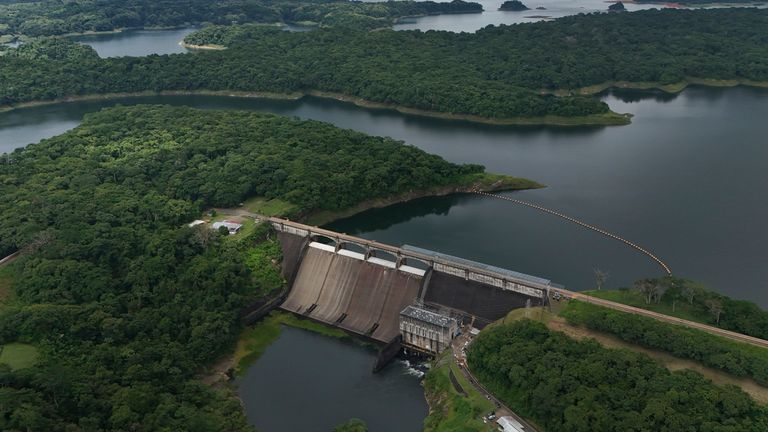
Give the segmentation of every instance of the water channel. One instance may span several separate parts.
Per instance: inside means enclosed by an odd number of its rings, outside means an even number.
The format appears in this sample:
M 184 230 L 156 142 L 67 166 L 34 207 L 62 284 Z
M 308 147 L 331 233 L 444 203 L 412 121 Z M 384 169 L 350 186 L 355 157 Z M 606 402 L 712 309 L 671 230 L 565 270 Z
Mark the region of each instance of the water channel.
M 240 397 L 245 401 L 245 411 L 250 423 L 263 432 L 296 431 L 329 431 L 352 418 L 361 418 L 366 422 L 371 432 L 416 432 L 422 430 L 422 423 L 428 412 L 423 390 L 413 372 L 398 360 L 377 375 L 370 372 L 376 359 L 376 352 L 352 342 L 335 339 L 284 326 L 280 337 L 236 383 Z

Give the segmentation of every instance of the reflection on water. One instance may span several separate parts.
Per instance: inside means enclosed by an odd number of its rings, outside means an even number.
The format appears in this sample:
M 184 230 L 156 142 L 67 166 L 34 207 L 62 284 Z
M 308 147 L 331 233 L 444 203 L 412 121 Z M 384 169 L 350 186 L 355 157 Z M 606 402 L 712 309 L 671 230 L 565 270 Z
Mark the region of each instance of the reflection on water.
M 72 39 L 93 47 L 101 57 L 140 56 L 182 53 L 188 52 L 179 43 L 197 28 L 186 28 L 167 30 L 129 30 L 124 32 L 78 36 Z
M 429 215 L 448 215 L 452 207 L 460 202 L 467 195 L 450 195 L 439 197 L 427 197 L 413 200 L 406 203 L 399 203 L 384 208 L 371 210 L 362 213 L 356 218 L 357 222 L 352 225 L 345 224 L 344 219 L 328 224 L 326 228 L 338 231 L 346 229 L 345 233 L 351 235 L 359 235 L 367 232 L 385 230 L 397 224 L 408 222 L 415 218 L 423 217 Z
M 248 421 L 261 432 L 307 431 L 326 432 L 354 417 L 365 421 L 371 432 L 419 432 L 428 409 L 419 380 L 406 364 L 395 361 L 380 373 L 372 374 L 372 368 L 376 359 L 376 352 L 348 341 L 342 341 L 284 326 L 280 337 L 236 383 L 239 396 L 243 401 Z
M 69 103 L 0 113 L 0 148 L 5 151 L 72 128 L 84 114 L 114 104 L 159 103 L 221 109 L 250 109 L 319 120 L 375 135 L 390 136 L 455 162 L 484 164 L 489 171 L 530 178 L 549 186 L 544 189 L 514 193 L 520 197 L 612 231 L 652 251 L 671 266 L 676 275 L 698 279 L 730 295 L 768 304 L 768 230 L 763 229 L 768 216 L 768 177 L 765 168 L 768 152 L 764 137 L 768 134 L 768 90 L 741 88 L 720 89 L 693 87 L 670 99 L 656 92 L 638 98 L 639 92 L 612 92 L 603 98 L 616 111 L 634 114 L 632 125 L 616 127 L 573 128 L 494 126 L 409 116 L 390 110 L 371 110 L 340 102 L 308 97 L 297 102 L 203 96 L 149 97 L 106 101 Z M 636 278 L 659 274 L 659 267 L 644 256 L 612 240 L 550 216 L 503 201 L 470 196 L 418 200 L 392 208 L 376 210 L 333 224 L 334 229 L 396 245 L 411 244 L 551 279 L 576 290 L 592 287 L 594 267 L 610 272 L 609 286 L 626 285 Z

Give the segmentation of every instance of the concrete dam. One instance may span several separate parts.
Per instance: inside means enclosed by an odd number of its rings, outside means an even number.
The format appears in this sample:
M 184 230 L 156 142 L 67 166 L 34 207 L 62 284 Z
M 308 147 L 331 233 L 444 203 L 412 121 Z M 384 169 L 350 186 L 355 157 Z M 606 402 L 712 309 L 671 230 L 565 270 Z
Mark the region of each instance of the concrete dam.
M 456 317 L 460 320 L 480 328 L 504 316 L 512 309 L 547 304 L 551 281 L 411 246 L 396 247 L 335 232 L 276 218 L 267 218 L 278 233 L 283 250 L 283 274 L 289 282 L 290 290 L 280 308 L 348 331 L 384 344 L 394 342 L 400 335 L 400 314 L 407 306 L 415 304 Z

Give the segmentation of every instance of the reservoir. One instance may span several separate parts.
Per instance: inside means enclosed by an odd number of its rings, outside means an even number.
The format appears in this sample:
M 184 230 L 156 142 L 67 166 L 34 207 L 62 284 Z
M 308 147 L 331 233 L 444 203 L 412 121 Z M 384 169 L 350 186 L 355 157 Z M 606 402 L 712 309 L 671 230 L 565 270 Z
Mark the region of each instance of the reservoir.
M 236 382 L 249 422 L 262 432 L 303 431 L 329 431 L 352 418 L 360 418 L 366 422 L 371 432 L 417 432 L 422 430 L 422 423 L 428 411 L 422 387 L 417 379 L 402 362 L 395 362 L 378 374 L 372 374 L 372 367 L 376 359 L 376 352 L 350 341 L 340 340 L 289 327 L 283 327 L 280 338 L 272 344 L 253 366 Z
M 94 48 L 100 57 L 143 56 L 154 54 L 160 55 L 165 54 L 184 53 L 189 51 L 178 44 L 189 34 L 194 32 L 197 28 L 183 28 L 168 30 L 129 30 L 124 32 L 77 36 L 72 39 L 85 44 Z
M 203 96 L 151 97 L 66 103 L 22 109 L 0 114 L 0 151 L 7 151 L 63 132 L 77 125 L 84 114 L 115 104 L 159 103 L 221 109 L 249 109 L 324 121 L 375 135 L 391 136 L 457 163 L 480 163 L 491 171 L 531 178 L 549 186 L 544 189 L 513 193 L 515 197 L 548 207 L 616 233 L 650 250 L 670 265 L 675 275 L 696 279 L 723 293 L 768 306 L 768 231 L 763 227 L 768 219 L 768 176 L 765 169 L 768 153 L 764 138 L 768 132 L 768 90 L 739 87 L 726 89 L 693 87 L 676 96 L 650 92 L 615 92 L 602 97 L 615 111 L 634 113 L 632 125 L 612 127 L 502 127 L 411 116 L 388 110 L 373 110 L 326 99 L 306 98 L 295 102 Z M 396 245 L 410 244 L 551 279 L 576 291 L 593 287 L 595 267 L 611 273 L 606 285 L 617 288 L 638 278 L 662 275 L 660 267 L 646 257 L 620 243 L 557 218 L 505 201 L 466 195 L 419 200 L 369 212 L 331 224 L 330 228 Z

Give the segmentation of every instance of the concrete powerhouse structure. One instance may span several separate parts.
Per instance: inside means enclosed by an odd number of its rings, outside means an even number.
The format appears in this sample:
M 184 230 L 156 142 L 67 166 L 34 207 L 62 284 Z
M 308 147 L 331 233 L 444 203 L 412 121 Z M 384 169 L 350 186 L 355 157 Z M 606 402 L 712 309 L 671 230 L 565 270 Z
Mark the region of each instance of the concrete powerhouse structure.
M 511 309 L 547 304 L 551 281 L 411 246 L 397 247 L 277 218 L 265 218 L 279 234 L 283 251 L 283 272 L 291 288 L 280 308 L 341 328 L 384 344 L 390 344 L 402 337 L 405 344 L 433 354 L 438 352 L 450 343 L 459 323 L 451 317 L 446 321 L 429 314 L 439 310 L 435 315 L 455 316 L 480 328 L 506 315 Z M 402 325 L 411 326 L 404 333 Z
M 433 311 L 411 305 L 406 307 L 400 314 L 399 325 L 402 342 L 405 347 L 415 349 L 419 351 L 434 355 L 438 354 L 449 347 L 453 339 L 457 335 L 459 327 L 456 319 Z

